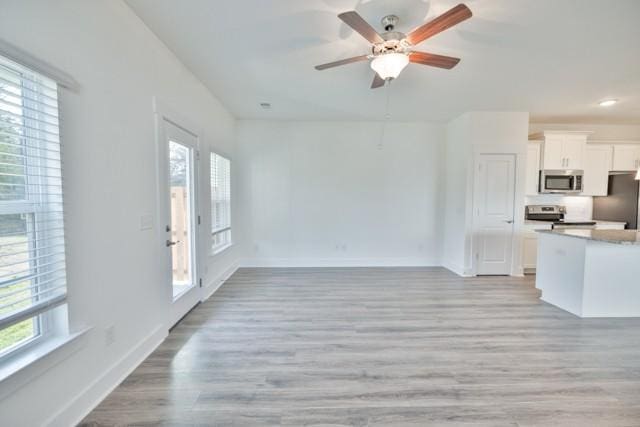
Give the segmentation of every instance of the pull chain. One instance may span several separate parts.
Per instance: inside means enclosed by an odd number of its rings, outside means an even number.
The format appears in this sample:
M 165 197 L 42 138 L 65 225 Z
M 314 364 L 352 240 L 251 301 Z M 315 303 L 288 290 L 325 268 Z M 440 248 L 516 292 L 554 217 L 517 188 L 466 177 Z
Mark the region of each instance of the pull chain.
M 389 111 L 390 97 L 390 93 L 391 79 L 386 80 L 385 91 L 386 91 L 385 112 L 383 120 L 380 140 L 378 145 L 378 149 L 383 149 L 386 130 L 386 125 L 389 120 L 391 116 Z

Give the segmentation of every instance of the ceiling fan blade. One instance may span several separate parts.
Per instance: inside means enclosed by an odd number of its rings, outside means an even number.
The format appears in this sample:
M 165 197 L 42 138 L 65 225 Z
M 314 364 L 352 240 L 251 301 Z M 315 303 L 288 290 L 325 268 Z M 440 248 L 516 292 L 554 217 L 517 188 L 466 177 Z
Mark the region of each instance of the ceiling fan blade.
M 413 30 L 407 35 L 407 39 L 411 44 L 415 45 L 471 17 L 473 12 L 464 4 L 458 4 L 458 5 L 427 23 Z
M 385 85 L 386 81 L 380 77 L 377 73 L 374 73 L 374 77 L 373 81 L 371 85 L 371 89 L 373 89 L 381 87 Z
M 363 61 L 368 59 L 368 54 L 359 56 L 348 58 L 336 61 L 315 66 L 315 70 L 322 70 L 334 67 L 348 64 L 356 62 Z
M 339 14 L 338 17 L 350 27 L 361 35 L 371 43 L 380 43 L 384 42 L 384 40 L 377 31 L 360 16 L 356 11 L 350 11 Z
M 460 58 L 451 57 L 423 52 L 414 52 L 416 51 L 410 53 L 409 58 L 410 62 L 415 63 L 447 69 L 450 69 L 456 66 L 459 62 Z

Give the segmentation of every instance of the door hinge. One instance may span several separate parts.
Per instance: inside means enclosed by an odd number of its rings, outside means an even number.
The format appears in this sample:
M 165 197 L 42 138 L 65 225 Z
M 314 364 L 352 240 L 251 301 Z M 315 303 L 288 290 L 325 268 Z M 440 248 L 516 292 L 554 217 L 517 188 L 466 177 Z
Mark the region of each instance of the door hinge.
M 197 224 L 200 225 L 201 225 L 201 217 L 199 214 L 197 217 Z
M 198 151 L 195 152 L 196 156 L 196 160 L 200 160 L 200 152 Z
M 201 289 L 202 285 L 202 278 L 199 278 L 199 286 Z

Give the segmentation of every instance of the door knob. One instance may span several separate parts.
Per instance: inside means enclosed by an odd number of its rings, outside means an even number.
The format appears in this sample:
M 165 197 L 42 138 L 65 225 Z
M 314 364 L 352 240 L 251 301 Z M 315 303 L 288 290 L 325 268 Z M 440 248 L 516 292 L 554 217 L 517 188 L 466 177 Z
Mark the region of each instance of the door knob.
M 166 240 L 166 246 L 169 247 L 175 245 L 180 242 L 179 240 L 175 241 Z

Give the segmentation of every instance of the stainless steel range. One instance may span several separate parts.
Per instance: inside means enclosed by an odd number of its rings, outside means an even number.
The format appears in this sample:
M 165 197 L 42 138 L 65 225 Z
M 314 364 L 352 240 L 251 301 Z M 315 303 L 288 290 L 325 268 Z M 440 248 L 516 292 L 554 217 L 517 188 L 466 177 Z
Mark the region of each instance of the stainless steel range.
M 529 220 L 551 222 L 553 229 L 586 229 L 595 228 L 596 222 L 592 221 L 569 221 L 565 220 L 566 211 L 566 207 L 558 205 L 528 205 L 525 209 L 525 219 Z

